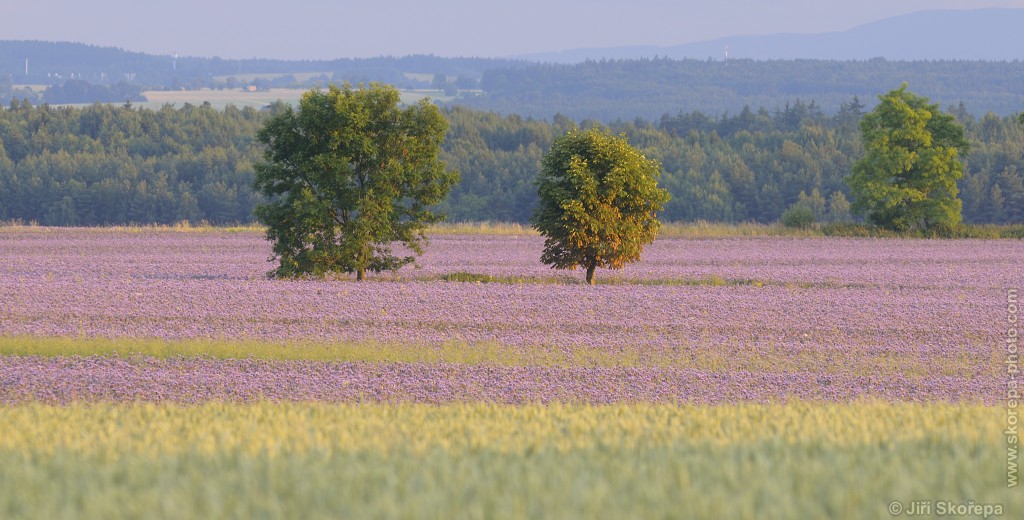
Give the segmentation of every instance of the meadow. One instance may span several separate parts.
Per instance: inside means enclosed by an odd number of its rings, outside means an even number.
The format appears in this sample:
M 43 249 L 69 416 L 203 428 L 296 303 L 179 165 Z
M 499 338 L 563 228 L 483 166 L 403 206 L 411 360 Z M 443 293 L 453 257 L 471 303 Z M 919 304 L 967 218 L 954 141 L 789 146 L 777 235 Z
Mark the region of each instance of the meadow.
M 996 505 L 1009 516 L 1024 509 L 1024 498 L 1007 484 L 1006 334 L 1008 292 L 1024 281 L 1024 243 L 1018 240 L 946 240 L 747 236 L 743 230 L 721 238 L 672 232 L 647 248 L 643 261 L 616 272 L 598 271 L 598 286 L 584 286 L 581 273 L 552 271 L 538 261 L 543 239 L 521 228 L 479 229 L 464 225 L 437 232 L 416 266 L 367 279 L 269 280 L 270 247 L 257 229 L 127 228 L 110 229 L 0 228 L 0 469 L 0 518 L 365 518 L 494 518 L 887 517 L 889 505 L 924 500 Z

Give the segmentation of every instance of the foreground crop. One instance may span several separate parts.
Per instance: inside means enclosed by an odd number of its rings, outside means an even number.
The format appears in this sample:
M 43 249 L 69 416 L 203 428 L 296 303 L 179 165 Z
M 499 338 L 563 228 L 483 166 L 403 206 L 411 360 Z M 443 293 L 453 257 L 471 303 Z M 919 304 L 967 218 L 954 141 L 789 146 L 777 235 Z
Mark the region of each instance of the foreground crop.
M 19 484 L 0 487 L 0 512 L 6 519 L 71 516 L 79 518 L 187 517 L 460 517 L 465 518 L 722 517 L 781 518 L 841 516 L 847 518 L 879 518 L 893 498 L 927 496 L 1001 504 L 1011 511 L 1024 506 L 1019 494 L 1008 492 L 1000 479 L 1000 460 L 1006 454 L 998 441 L 1002 418 L 998 410 L 981 406 L 919 405 L 860 402 L 843 406 L 814 404 L 699 406 L 500 406 L 477 404 L 431 405 L 211 404 L 186 407 L 167 405 L 30 405 L 0 409 L 0 420 L 14 432 L 0 439 L 0 481 Z

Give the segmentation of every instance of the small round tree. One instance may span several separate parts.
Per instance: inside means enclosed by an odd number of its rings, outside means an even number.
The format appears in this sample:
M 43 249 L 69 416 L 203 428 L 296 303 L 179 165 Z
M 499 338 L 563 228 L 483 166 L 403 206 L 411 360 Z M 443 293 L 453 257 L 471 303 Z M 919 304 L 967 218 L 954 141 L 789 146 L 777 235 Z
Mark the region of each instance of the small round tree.
M 963 176 L 963 165 L 957 157 L 968 149 L 963 127 L 951 115 L 943 113 L 936 104 L 930 104 L 928 99 L 906 91 L 907 84 L 880 97 L 880 103 L 862 118 L 861 129 L 866 155 L 855 164 L 847 180 L 855 199 L 852 210 L 865 214 L 871 223 L 894 230 L 950 231 L 960 224 L 962 203 L 958 197 L 957 181 Z
M 573 131 L 555 141 L 543 159 L 541 171 L 537 180 L 539 203 L 531 219 L 531 224 L 546 237 L 541 261 L 558 269 L 573 269 L 581 267 L 587 270 L 586 281 L 592 286 L 595 282 L 594 275 L 597 267 L 617 269 L 640 258 L 643 246 L 653 241 L 660 226 L 656 216 L 670 197 L 668 192 L 658 187 L 656 180 L 660 173 L 658 161 L 649 160 L 622 137 L 613 136 L 603 131 L 594 129 L 587 131 Z

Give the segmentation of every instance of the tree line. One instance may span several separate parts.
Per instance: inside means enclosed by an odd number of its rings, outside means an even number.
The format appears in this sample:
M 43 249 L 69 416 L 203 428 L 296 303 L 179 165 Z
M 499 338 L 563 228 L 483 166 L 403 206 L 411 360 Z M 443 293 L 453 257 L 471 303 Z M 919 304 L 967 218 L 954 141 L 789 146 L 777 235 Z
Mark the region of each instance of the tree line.
M 794 101 L 771 110 L 746 108 L 733 115 L 710 115 L 697 111 L 681 111 L 651 120 L 640 118 L 608 124 L 559 115 L 547 120 L 454 107 L 442 109 L 450 127 L 440 155 L 449 168 L 461 172 L 461 180 L 435 208 L 454 221 L 494 220 L 527 223 L 537 203 L 536 180 L 542 158 L 555 140 L 575 127 L 605 127 L 614 135 L 622 134 L 647 157 L 658 160 L 663 172 L 659 182 L 672 196 L 659 216 L 668 221 L 774 222 L 794 205 L 810 208 L 816 220 L 848 220 L 852 198 L 845 180 L 863 154 L 859 126 L 866 105 L 854 97 L 830 115 L 815 102 Z M 17 219 L 51 225 L 104 225 L 130 223 L 173 223 L 184 220 L 221 224 L 254 221 L 253 210 L 264 199 L 253 191 L 254 165 L 262 155 L 254 137 L 268 118 L 284 108 L 278 104 L 263 111 L 230 107 L 219 111 L 207 105 L 165 106 L 157 111 L 126 106 L 95 105 L 82 108 L 58 108 L 19 101 L 0 111 L 0 219 Z M 1016 117 L 988 115 L 976 119 L 960 104 L 949 111 L 965 126 L 969 148 L 959 189 L 965 223 L 1024 223 L 1024 126 Z
M 859 124 L 866 106 L 855 98 L 843 104 L 835 114 L 827 115 L 815 102 L 786 104 L 774 110 L 745 108 L 736 114 L 716 117 L 697 112 L 666 114 L 655 121 L 640 119 L 607 125 L 613 133 L 623 134 L 648 157 L 659 160 L 663 172 L 659 183 L 673 195 L 660 215 L 668 221 L 775 222 L 793 205 L 809 207 L 817 221 L 850 221 L 851 194 L 845 179 L 863 154 Z M 440 208 L 455 221 L 489 219 L 526 223 L 535 203 L 534 182 L 541 158 L 556 137 L 563 135 L 578 123 L 561 114 L 548 121 L 455 108 L 446 112 L 451 123 L 444 158 L 462 173 L 462 179 Z M 991 114 L 976 119 L 961 104 L 950 111 L 965 127 L 970 150 L 965 159 L 964 177 L 958 182 L 965 223 L 1004 223 L 1024 221 L 1024 125 L 1014 117 L 1002 117 Z M 603 126 L 593 119 L 580 122 L 584 128 Z
M 669 110 L 697 111 L 714 116 L 736 112 L 738 107 L 776 107 L 797 99 L 814 99 L 824 111 L 834 113 L 855 96 L 873 106 L 877 95 L 907 81 L 916 92 L 943 106 L 963 101 L 978 116 L 991 112 L 1005 116 L 1020 111 L 1019 85 L 1024 81 L 1024 62 L 961 61 L 895 61 L 879 58 L 862 61 L 809 60 L 734 60 L 724 61 L 655 59 L 589 61 L 577 64 L 531 64 L 515 67 L 492 67 L 483 72 L 481 86 L 485 94 L 458 100 L 460 104 L 476 109 L 548 119 L 558 112 L 577 119 L 591 118 L 606 122 L 637 117 L 656 119 Z
M 989 112 L 1006 115 L 1020 111 L 1019 85 L 1024 84 L 1024 62 L 945 60 L 930 61 L 862 60 L 748 60 L 640 59 L 591 61 L 575 64 L 544 64 L 504 59 L 415 56 L 302 61 L 257 59 L 231 60 L 214 58 L 159 56 L 80 44 L 27 41 L 0 41 L 0 103 L 7 105 L 13 99 L 30 99 L 33 103 L 58 102 L 22 85 L 46 85 L 65 102 L 86 103 L 109 100 L 92 91 L 97 85 L 114 90 L 121 81 L 141 90 L 255 87 L 308 87 L 346 81 L 353 83 L 386 82 L 401 89 L 436 88 L 457 96 L 452 105 L 548 120 L 560 112 L 576 120 L 595 119 L 603 122 L 640 117 L 654 121 L 668 111 L 700 112 L 716 118 L 744 106 L 773 108 L 798 99 L 814 99 L 824 112 L 833 113 L 855 96 L 873 107 L 876 95 L 906 81 L 917 92 L 943 107 L 963 101 L 977 118 Z M 65 84 L 70 81 L 84 81 L 90 86 Z
M 125 89 L 120 83 L 127 83 L 131 92 L 148 90 L 218 88 L 233 88 L 252 85 L 258 88 L 281 87 L 307 87 L 317 84 L 348 81 L 354 84 L 373 81 L 390 83 L 402 88 L 430 88 L 434 75 L 471 82 L 475 87 L 486 68 L 516 67 L 523 63 L 514 60 L 483 58 L 448 58 L 429 55 L 323 60 L 230 59 L 187 56 L 155 55 L 76 43 L 0 40 L 0 103 L 7 105 L 13 99 L 28 99 L 33 102 L 66 103 L 123 102 L 129 97 L 111 92 Z M 50 96 L 21 85 L 42 85 L 54 90 Z
M 265 116 L 253 109 L 229 107 L 222 111 L 206 106 L 163 107 L 159 110 L 137 110 L 127 106 L 95 105 L 85 108 L 54 108 L 46 105 L 33 107 L 25 101 L 12 103 L 8 109 L 0 110 L 0 219 L 18 219 L 52 225 L 104 225 L 128 223 L 172 223 L 184 220 L 222 223 L 251 221 L 253 207 L 261 199 L 252 193 L 252 164 L 259 154 L 251 143 Z

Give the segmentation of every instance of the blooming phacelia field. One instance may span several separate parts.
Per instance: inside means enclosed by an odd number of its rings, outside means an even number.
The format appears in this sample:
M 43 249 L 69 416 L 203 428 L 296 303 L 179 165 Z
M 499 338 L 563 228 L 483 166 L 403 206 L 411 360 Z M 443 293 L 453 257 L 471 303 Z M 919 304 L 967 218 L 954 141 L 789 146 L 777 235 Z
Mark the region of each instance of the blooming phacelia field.
M 1014 241 L 802 238 L 662 239 L 649 246 L 642 261 L 621 271 L 598 271 L 598 287 L 582 285 L 580 273 L 552 271 L 538 261 L 543 239 L 535 236 L 437 235 L 416 266 L 367 280 L 268 280 L 270 248 L 258 232 L 0 228 L 0 415 L 11 432 L 0 443 L 0 517 L 286 517 L 793 517 L 832 516 L 877 518 L 893 501 L 942 500 L 995 504 L 1024 513 L 1024 498 L 1007 490 L 1005 465 L 1007 294 L 1024 282 L 1024 242 Z

